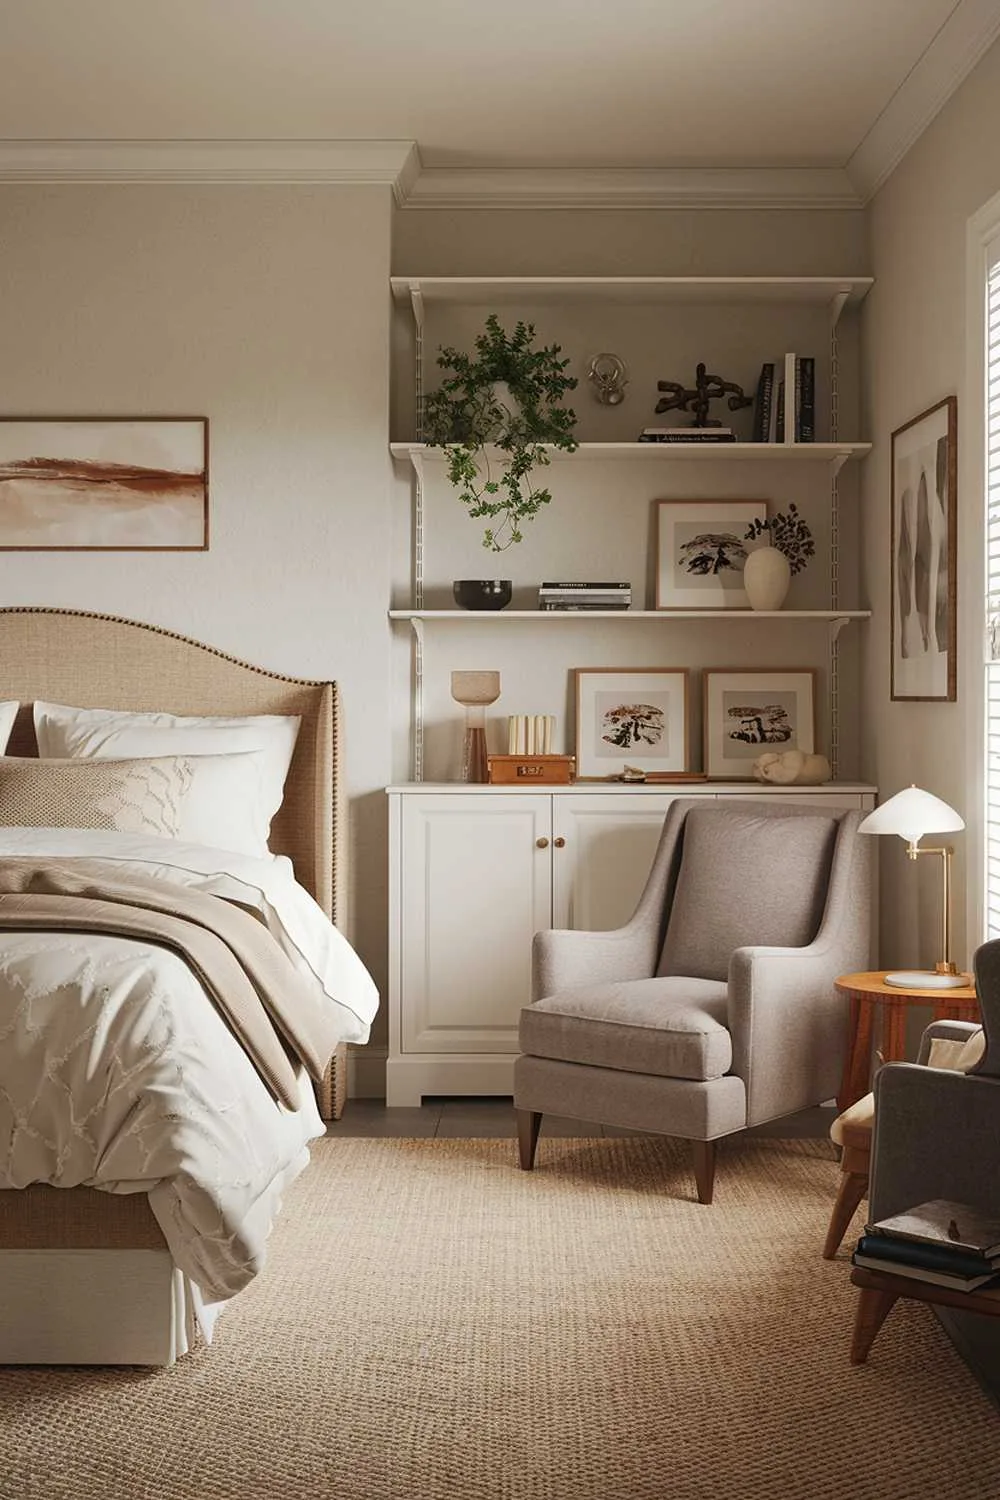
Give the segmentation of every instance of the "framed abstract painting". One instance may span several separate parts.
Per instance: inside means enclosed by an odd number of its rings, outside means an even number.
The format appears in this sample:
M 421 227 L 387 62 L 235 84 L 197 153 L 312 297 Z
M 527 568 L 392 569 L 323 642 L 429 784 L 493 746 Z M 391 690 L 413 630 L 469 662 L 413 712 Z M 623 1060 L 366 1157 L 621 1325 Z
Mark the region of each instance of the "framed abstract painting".
M 0 418 L 0 550 L 205 550 L 208 546 L 208 421 L 202 417 L 130 418 L 4 418 Z
M 704 769 L 709 779 L 752 780 L 754 759 L 768 750 L 781 751 L 796 748 L 812 754 L 816 739 L 815 670 L 731 670 L 713 669 L 704 671 Z
M 957 475 L 957 399 L 951 395 L 891 433 L 891 699 L 896 700 L 954 701 L 956 697 L 956 591 Z
M 749 603 L 743 584 L 743 569 L 746 559 L 745 535 L 752 521 L 766 520 L 766 501 L 718 500 L 661 500 L 657 505 L 656 609 L 660 610 L 683 609 L 748 609 Z

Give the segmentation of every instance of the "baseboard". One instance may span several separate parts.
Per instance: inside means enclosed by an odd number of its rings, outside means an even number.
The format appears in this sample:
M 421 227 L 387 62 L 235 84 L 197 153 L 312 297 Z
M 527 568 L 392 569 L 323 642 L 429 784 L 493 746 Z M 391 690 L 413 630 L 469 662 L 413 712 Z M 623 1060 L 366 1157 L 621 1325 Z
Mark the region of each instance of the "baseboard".
M 348 1098 L 386 1098 L 386 1064 L 388 1053 L 387 1046 L 348 1047 Z

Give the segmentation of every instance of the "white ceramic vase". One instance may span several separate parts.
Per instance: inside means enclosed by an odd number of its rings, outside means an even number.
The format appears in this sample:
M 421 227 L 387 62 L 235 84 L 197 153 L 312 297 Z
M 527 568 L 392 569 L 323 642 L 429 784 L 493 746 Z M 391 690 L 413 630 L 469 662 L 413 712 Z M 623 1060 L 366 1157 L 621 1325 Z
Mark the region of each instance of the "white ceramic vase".
M 778 548 L 770 545 L 748 552 L 743 573 L 744 586 L 751 608 L 760 611 L 780 610 L 790 586 L 791 574 L 788 560 Z

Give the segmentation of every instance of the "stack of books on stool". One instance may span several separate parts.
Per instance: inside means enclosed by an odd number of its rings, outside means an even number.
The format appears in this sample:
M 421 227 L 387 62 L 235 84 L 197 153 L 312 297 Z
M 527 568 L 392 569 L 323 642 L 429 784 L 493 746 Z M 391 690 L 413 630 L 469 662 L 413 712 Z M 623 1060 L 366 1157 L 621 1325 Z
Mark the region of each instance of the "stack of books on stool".
M 627 610 L 631 607 L 631 586 L 629 582 L 574 581 L 563 582 L 546 581 L 541 584 L 538 597 L 539 609 L 543 611 L 568 610 L 578 611 Z
M 987 1214 L 966 1204 L 937 1198 L 868 1225 L 851 1259 L 854 1265 L 966 1292 L 1000 1289 L 1000 1215 Z

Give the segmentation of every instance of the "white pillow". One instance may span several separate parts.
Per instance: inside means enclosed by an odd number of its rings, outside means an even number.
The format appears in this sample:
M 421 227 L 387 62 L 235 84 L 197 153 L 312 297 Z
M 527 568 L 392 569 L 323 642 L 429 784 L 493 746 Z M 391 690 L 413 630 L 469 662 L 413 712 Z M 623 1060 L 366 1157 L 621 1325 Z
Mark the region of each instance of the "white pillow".
M 301 721 L 298 716 L 198 717 L 99 709 L 82 709 L 54 703 L 35 702 L 33 712 L 39 755 L 44 758 L 127 758 L 183 755 L 208 756 L 254 751 L 258 788 L 256 806 L 247 809 L 248 826 L 264 829 L 264 849 L 256 848 L 255 853 L 267 852 L 266 843 L 270 823 L 281 804 L 285 782 Z M 221 847 L 237 848 L 243 845 L 226 844 Z
M 0 705 L 0 754 L 4 753 L 20 706 L 18 701 L 2 701 Z
M 260 751 L 227 755 L 154 757 L 49 759 L 0 757 L 0 826 L 98 828 L 155 835 L 266 858 L 268 824 L 261 816 L 261 780 L 267 769 Z

